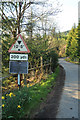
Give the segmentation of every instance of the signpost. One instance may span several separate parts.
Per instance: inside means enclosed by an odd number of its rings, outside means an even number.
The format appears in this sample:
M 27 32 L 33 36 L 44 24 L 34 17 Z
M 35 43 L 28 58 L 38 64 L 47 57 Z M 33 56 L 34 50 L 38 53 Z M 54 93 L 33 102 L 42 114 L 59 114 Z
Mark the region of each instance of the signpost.
M 28 54 L 22 54 L 25 53 L 30 53 L 30 51 L 27 46 L 25 42 L 24 41 L 24 40 L 21 35 L 22 34 L 19 34 L 16 41 L 15 42 L 10 48 L 8 51 L 8 52 L 12 53 L 10 55 L 10 59 L 11 61 L 9 63 L 9 72 L 11 73 L 15 73 L 13 74 L 17 73 L 18 75 L 18 84 L 20 90 L 20 74 L 25 73 L 23 74 L 28 74 Z M 17 54 L 18 53 L 20 54 Z

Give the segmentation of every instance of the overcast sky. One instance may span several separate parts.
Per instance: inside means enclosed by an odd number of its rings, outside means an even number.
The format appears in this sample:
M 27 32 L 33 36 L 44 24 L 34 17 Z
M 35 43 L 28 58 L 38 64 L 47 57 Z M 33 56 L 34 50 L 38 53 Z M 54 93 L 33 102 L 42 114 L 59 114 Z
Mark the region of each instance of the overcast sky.
M 59 28 L 61 32 L 66 31 L 71 29 L 75 22 L 77 26 L 78 24 L 78 3 L 80 0 L 59 0 L 57 1 L 61 1 L 60 2 L 62 5 L 62 10 L 63 10 L 60 14 L 59 12 L 59 16 L 58 14 L 56 20 L 57 20 L 58 28 Z

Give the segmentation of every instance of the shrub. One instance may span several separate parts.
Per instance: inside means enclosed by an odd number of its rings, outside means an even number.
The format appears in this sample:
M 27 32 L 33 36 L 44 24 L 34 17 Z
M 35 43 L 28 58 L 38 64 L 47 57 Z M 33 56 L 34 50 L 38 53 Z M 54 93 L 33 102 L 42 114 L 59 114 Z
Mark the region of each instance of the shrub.
M 51 51 L 49 54 L 49 56 L 51 59 L 51 69 L 54 73 L 56 67 L 58 66 L 58 54 L 54 52 L 56 51 Z
M 23 104 L 24 106 L 25 100 L 26 102 L 28 97 L 26 96 L 28 96 L 26 86 L 23 90 L 23 87 L 21 90 L 14 93 L 11 92 L 6 94 L 3 96 L 2 97 L 2 111 L 3 109 L 2 115 L 3 119 L 14 118 L 14 120 L 19 120 L 17 119 L 21 118 L 24 113 L 23 108 Z
M 3 81 L 3 86 L 7 86 L 12 82 L 10 80 L 7 80 Z

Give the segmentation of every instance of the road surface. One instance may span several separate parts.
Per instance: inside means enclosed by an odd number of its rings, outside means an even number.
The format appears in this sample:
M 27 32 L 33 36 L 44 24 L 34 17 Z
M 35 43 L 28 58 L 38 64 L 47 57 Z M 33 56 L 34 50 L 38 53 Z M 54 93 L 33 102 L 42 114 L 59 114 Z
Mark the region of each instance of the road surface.
M 59 63 L 64 67 L 66 75 L 65 78 L 65 82 L 61 98 L 59 106 L 58 111 L 56 118 L 79 118 L 79 110 L 78 106 L 80 106 L 79 103 L 80 103 L 79 100 L 80 97 L 78 95 L 80 94 L 78 94 L 80 90 L 79 87 L 78 82 L 79 84 L 78 79 L 79 81 L 78 77 L 79 65 L 78 65 L 64 61 L 64 59 L 59 59 Z

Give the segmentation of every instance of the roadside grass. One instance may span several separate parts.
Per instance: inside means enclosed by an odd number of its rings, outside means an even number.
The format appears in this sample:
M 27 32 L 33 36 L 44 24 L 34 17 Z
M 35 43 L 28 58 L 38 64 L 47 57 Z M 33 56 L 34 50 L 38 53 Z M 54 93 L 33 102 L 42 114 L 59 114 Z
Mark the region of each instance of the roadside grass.
M 77 60 L 76 58 L 73 62 L 69 57 L 64 59 L 66 60 L 64 61 L 70 62 L 75 64 L 79 64 L 78 58 Z
M 28 90 L 29 94 L 29 102 L 28 103 L 26 102 L 24 106 L 25 106 L 24 111 L 25 109 L 25 114 L 26 112 L 28 117 L 33 111 L 36 107 L 38 107 L 41 102 L 46 99 L 47 94 L 50 92 L 52 87 L 55 86 L 55 80 L 56 74 L 53 74 L 50 76 L 49 77 L 46 81 L 42 81 L 36 85 L 32 87 Z
M 29 118 L 31 114 L 32 113 L 36 110 L 34 109 L 37 109 L 42 101 L 46 102 L 45 101 L 47 96 L 51 91 L 55 85 L 56 83 L 56 77 L 58 76 L 59 70 L 59 66 L 58 66 L 55 71 L 55 72 L 50 75 L 47 76 L 49 77 L 45 80 L 42 80 L 38 83 L 33 86 L 27 88 L 26 86 L 20 89 L 20 91 L 16 90 L 13 91 L 9 93 L 7 93 L 2 96 L 3 98 L 2 97 L 2 102 L 3 118 L 7 119 L 8 118 L 14 118 L 14 120 L 18 120 L 20 118 L 24 118 L 24 116 L 28 116 L 26 117 Z

